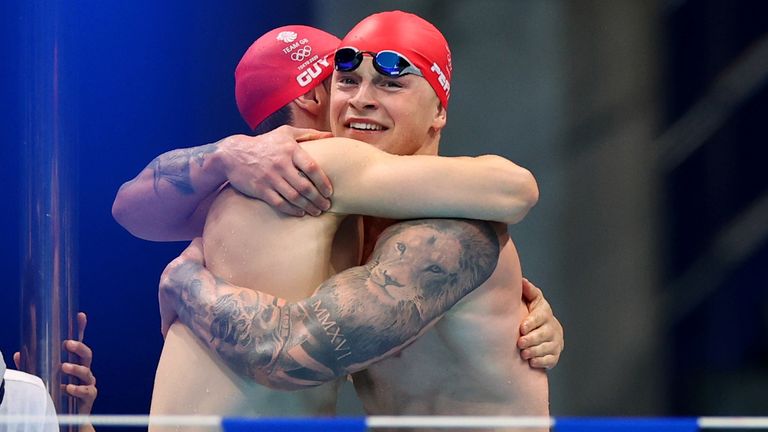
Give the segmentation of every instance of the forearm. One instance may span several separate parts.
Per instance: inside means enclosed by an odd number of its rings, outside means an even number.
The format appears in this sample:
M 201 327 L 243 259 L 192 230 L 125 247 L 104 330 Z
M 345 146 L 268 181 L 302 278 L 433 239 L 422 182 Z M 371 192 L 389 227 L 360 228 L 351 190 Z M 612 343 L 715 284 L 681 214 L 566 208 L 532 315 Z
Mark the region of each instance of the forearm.
M 322 165 L 335 187 L 332 211 L 345 214 L 358 214 L 397 219 L 408 219 L 429 217 L 460 218 L 500 222 L 508 224 L 519 222 L 538 200 L 538 189 L 535 179 L 529 171 L 504 158 L 492 155 L 475 157 L 444 157 L 428 155 L 399 156 L 385 153 L 369 145 L 352 140 L 336 138 L 307 144 L 303 147 Z
M 535 179 L 530 171 L 502 157 L 494 155 L 485 155 L 474 157 L 441 158 L 443 162 L 451 163 L 453 167 L 430 166 L 425 173 L 437 187 L 438 191 L 431 191 L 428 196 L 430 201 L 443 202 L 447 205 L 444 214 L 440 217 L 457 217 L 493 221 L 508 224 L 513 224 L 521 221 L 538 201 L 539 190 Z
M 198 338 L 212 350 L 218 353 L 227 366 L 240 375 L 272 388 L 291 390 L 319 385 L 347 373 L 343 368 L 336 366 L 332 368 L 320 367 L 320 363 L 313 361 L 311 365 L 300 365 L 301 354 L 298 360 L 292 357 L 302 350 L 295 350 L 303 343 L 310 343 L 315 357 L 320 357 L 319 352 L 334 352 L 330 339 L 320 340 L 306 336 L 316 332 L 308 329 L 322 329 L 327 320 L 319 320 L 315 313 L 309 314 L 306 303 L 292 304 L 264 293 L 232 285 L 212 275 L 200 263 L 186 263 L 165 272 L 161 285 L 161 292 L 178 298 L 173 300 L 177 305 L 178 319 L 192 330 Z M 323 358 L 322 365 L 335 364 L 331 359 Z M 171 301 L 169 296 L 160 301 Z
M 112 209 L 113 217 L 125 228 L 134 235 L 147 240 L 162 241 L 188 240 L 201 234 L 206 210 L 212 196 L 227 179 L 216 153 L 222 141 L 197 147 L 173 150 L 158 156 L 135 178 L 122 185 L 117 194 Z
M 356 211 L 352 214 L 365 214 L 398 219 L 428 217 L 461 218 L 492 221 L 510 224 L 520 222 L 538 199 L 538 190 L 535 180 L 529 171 L 501 157 L 491 156 L 450 158 L 429 156 L 394 157 L 392 164 L 373 165 L 353 180 L 363 186 L 343 188 L 340 184 L 333 205 L 345 198 Z
M 179 319 L 224 360 L 233 370 L 262 384 L 281 389 L 295 389 L 317 385 L 363 369 L 373 363 L 397 352 L 415 339 L 458 301 L 486 280 L 494 270 L 500 249 L 496 235 L 487 224 L 468 221 L 431 220 L 401 223 L 385 231 L 368 264 L 345 271 L 324 282 L 310 298 L 291 304 L 266 294 L 233 286 L 212 276 L 199 262 L 185 261 L 183 255 L 168 266 L 161 282 L 161 301 L 174 301 Z M 429 252 L 434 248 L 444 248 L 444 255 L 436 258 Z
M 510 161 L 500 157 L 491 155 L 478 157 L 478 159 L 489 164 L 488 168 L 489 172 L 498 172 L 498 189 L 491 193 L 497 194 L 499 202 L 503 203 L 498 208 L 503 210 L 499 213 L 499 217 L 491 220 L 508 224 L 513 224 L 521 221 L 538 201 L 539 197 L 539 190 L 536 180 L 530 171 Z M 489 185 L 492 191 L 493 186 Z
M 289 310 L 284 303 L 271 296 L 231 285 L 220 280 L 215 283 L 215 290 L 208 293 L 202 292 L 198 294 L 190 292 L 183 298 L 186 304 L 179 314 L 179 318 L 212 350 L 218 353 L 228 366 L 237 373 L 265 385 L 271 383 L 270 376 L 275 362 L 285 343 L 285 337 L 281 337 L 280 326 L 280 317 Z

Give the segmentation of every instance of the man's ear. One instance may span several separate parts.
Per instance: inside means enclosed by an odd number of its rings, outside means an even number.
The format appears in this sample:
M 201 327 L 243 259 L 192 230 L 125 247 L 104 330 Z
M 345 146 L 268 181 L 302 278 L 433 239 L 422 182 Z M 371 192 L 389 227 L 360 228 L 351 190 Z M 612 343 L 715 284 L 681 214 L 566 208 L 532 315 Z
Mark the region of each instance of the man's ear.
M 440 131 L 445 127 L 447 120 L 447 111 L 438 100 L 437 112 L 436 110 L 435 116 L 433 120 L 432 126 L 436 131 Z
M 314 116 L 322 115 L 322 108 L 320 99 L 320 95 L 318 93 L 318 88 L 323 86 L 317 86 L 293 100 L 299 108 L 306 111 Z

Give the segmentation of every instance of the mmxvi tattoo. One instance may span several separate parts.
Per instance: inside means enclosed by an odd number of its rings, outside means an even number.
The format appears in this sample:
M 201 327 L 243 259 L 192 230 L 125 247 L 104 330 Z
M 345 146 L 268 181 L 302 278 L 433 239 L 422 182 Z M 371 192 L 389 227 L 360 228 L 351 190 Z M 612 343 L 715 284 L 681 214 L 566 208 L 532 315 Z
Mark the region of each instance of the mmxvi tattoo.
M 203 165 L 206 155 L 215 151 L 217 147 L 218 143 L 213 143 L 197 147 L 174 150 L 163 154 L 154 159 L 149 165 L 153 171 L 154 180 L 153 185 L 155 192 L 158 193 L 160 181 L 164 180 L 172 184 L 177 190 L 183 194 L 193 194 L 195 191 L 191 183 L 190 170 L 190 163 L 194 162 L 201 166 Z

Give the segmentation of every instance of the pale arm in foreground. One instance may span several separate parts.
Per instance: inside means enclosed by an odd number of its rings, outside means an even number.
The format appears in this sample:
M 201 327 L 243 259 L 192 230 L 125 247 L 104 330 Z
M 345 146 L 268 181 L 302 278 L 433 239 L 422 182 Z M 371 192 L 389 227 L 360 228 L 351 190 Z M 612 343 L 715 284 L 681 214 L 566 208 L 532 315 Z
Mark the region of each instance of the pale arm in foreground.
M 463 218 L 499 222 L 510 224 L 519 222 L 538 200 L 538 188 L 532 174 L 527 170 L 502 157 L 490 155 L 474 157 L 446 157 L 427 155 L 400 156 L 387 153 L 361 142 L 342 138 L 332 138 L 303 143 L 302 147 L 322 167 L 335 187 L 330 213 L 355 214 L 396 219 L 432 217 Z

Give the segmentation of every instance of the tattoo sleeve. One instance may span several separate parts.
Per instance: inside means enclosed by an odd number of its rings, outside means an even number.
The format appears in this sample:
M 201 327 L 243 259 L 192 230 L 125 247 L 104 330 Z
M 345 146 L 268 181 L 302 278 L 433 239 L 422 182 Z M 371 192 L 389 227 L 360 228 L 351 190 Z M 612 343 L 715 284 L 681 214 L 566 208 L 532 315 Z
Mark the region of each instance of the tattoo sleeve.
M 389 228 L 383 233 L 366 265 L 347 270 L 322 283 L 313 296 L 293 304 L 264 293 L 231 285 L 211 275 L 200 263 L 184 262 L 172 268 L 163 282 L 179 295 L 178 318 L 187 325 L 235 371 L 273 388 L 294 389 L 317 385 L 359 370 L 402 349 L 432 325 L 453 305 L 485 281 L 495 269 L 499 253 L 499 242 L 489 223 L 464 220 L 435 219 L 403 222 Z
M 156 193 L 159 192 L 161 181 L 165 181 L 169 183 L 183 194 L 193 194 L 195 191 L 191 181 L 190 168 L 190 163 L 195 163 L 202 167 L 206 155 L 216 150 L 217 143 L 213 143 L 197 147 L 173 150 L 159 156 L 152 161 L 147 168 L 151 169 L 154 177 L 153 186 Z

